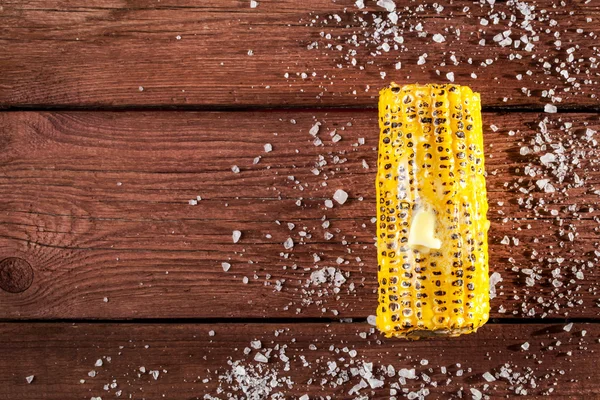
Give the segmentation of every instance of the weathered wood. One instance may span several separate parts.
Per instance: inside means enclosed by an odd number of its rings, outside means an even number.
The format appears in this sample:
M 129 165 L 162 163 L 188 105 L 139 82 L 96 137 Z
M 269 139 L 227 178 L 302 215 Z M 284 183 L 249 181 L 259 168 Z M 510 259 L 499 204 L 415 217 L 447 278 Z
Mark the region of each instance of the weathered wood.
M 552 89 L 565 107 L 598 105 L 598 72 L 597 55 L 599 5 L 595 1 L 573 0 L 559 4 L 551 0 L 538 0 L 531 14 L 532 34 L 522 26 L 526 10 L 520 10 L 524 3 L 497 2 L 493 5 L 468 2 L 445 2 L 443 11 L 436 11 L 438 1 L 403 2 L 398 12 L 404 42 L 400 50 L 382 51 L 380 41 L 374 41 L 373 14 L 385 18 L 387 12 L 368 1 L 365 15 L 356 8 L 353 0 L 333 1 L 266 1 L 251 10 L 249 0 L 163 1 L 150 4 L 142 1 L 106 0 L 33 0 L 29 1 L 9 0 L 3 2 L 1 11 L 0 106 L 121 106 L 350 105 L 375 106 L 377 90 L 389 80 L 418 82 L 446 80 L 446 74 L 453 71 L 456 82 L 469 85 L 481 92 L 485 106 L 542 106 L 550 101 L 541 94 Z M 510 29 L 514 41 L 525 34 L 535 41 L 533 51 L 526 51 L 524 42 L 518 49 L 498 46 L 493 37 Z M 346 42 L 353 35 L 372 44 L 355 46 Z M 432 38 L 437 32 L 445 35 L 445 43 L 436 43 Z M 418 66 L 418 59 L 427 53 L 427 63 Z M 307 46 L 317 42 L 319 47 L 308 51 Z M 428 37 L 420 37 L 419 23 Z M 402 70 L 394 69 L 397 62 L 402 62 Z M 352 57 L 357 58 L 357 66 L 350 65 Z M 482 17 L 490 22 L 486 27 L 481 23 Z M 360 18 L 369 23 L 362 29 Z M 392 37 L 383 35 L 393 47 Z M 481 39 L 486 39 L 486 46 L 478 45 Z M 355 49 L 356 56 L 347 55 Z M 381 71 L 388 75 L 382 80 Z
M 297 398 L 308 393 L 311 399 L 329 395 L 338 398 L 355 399 L 347 393 L 361 381 L 361 376 L 351 376 L 350 368 L 361 370 L 364 363 L 373 363 L 373 377 L 383 381 L 381 388 L 359 390 L 370 399 L 389 399 L 391 386 L 399 382 L 398 372 L 402 369 L 414 369 L 418 379 L 408 379 L 398 390 L 398 398 L 405 398 L 407 393 L 427 389 L 433 399 L 456 399 L 460 390 L 463 398 L 472 398 L 471 388 L 493 398 L 514 397 L 517 390 L 525 390 L 528 398 L 541 398 L 550 391 L 552 399 L 597 398 L 600 394 L 600 371 L 593 366 L 600 350 L 598 325 L 575 324 L 568 333 L 563 330 L 564 325 L 486 325 L 478 333 L 457 338 L 418 341 L 382 340 L 365 324 L 220 324 L 216 325 L 114 324 L 4 324 L 0 325 L 0 399 L 66 399 L 115 398 L 116 391 L 121 391 L 121 398 L 205 399 L 207 394 L 223 400 L 229 392 L 241 398 L 271 398 L 265 396 L 253 397 L 244 394 L 235 380 L 231 383 L 222 378 L 238 366 L 244 368 L 248 376 L 262 379 L 253 385 L 254 389 L 278 381 L 270 394 L 281 392 L 288 398 Z M 254 361 L 256 354 L 270 350 L 267 364 Z M 349 373 L 349 379 L 333 385 L 343 372 Z M 280 356 L 280 348 L 289 359 L 289 371 Z M 488 383 L 483 376 L 487 371 L 498 379 Z M 250 342 L 261 341 L 262 350 L 251 349 Z M 388 365 L 394 366 L 395 376 L 388 376 Z M 504 368 L 509 371 L 503 378 L 499 375 Z M 288 376 L 292 384 L 280 384 Z M 116 387 L 105 390 L 104 386 L 114 383 Z M 29 385 L 25 378 L 33 375 L 33 381 Z M 524 343 L 530 344 L 528 350 L 521 349 Z M 155 380 L 151 371 L 159 371 Z M 252 351 L 244 355 L 245 347 Z M 367 333 L 365 340 L 358 335 Z
M 377 118 L 372 111 L 338 112 L 186 113 L 101 113 L 95 112 L 33 113 L 0 113 L 0 258 L 17 257 L 29 263 L 35 273 L 32 286 L 18 294 L 0 291 L 0 318 L 74 318 L 273 317 L 318 316 L 365 317 L 375 312 L 376 267 L 373 182 L 376 165 Z M 523 169 L 528 163 L 539 168 L 539 155 L 519 156 L 519 148 L 533 136 L 542 116 L 535 114 L 487 114 L 483 115 L 487 125 L 498 127 L 497 133 L 487 128 L 486 144 L 491 227 L 490 238 L 490 264 L 504 279 L 492 304 L 492 317 L 541 315 L 597 318 L 598 276 L 596 250 L 600 241 L 598 196 L 592 192 L 599 187 L 597 151 L 590 141 L 586 162 L 573 170 L 587 181 L 584 187 L 550 194 L 532 188 L 532 197 L 547 203 L 532 210 L 518 204 L 518 199 L 528 197 L 512 185 L 524 179 Z M 597 114 L 564 114 L 548 122 L 552 136 L 580 142 L 584 125 L 597 130 L 600 126 Z M 351 275 L 336 295 L 333 285 L 310 286 L 311 271 L 332 265 Z M 323 204 L 340 187 L 352 196 L 344 205 L 328 209 Z M 316 119 L 323 123 L 319 135 L 326 145 L 316 148 L 308 131 Z M 542 278 L 529 288 L 522 269 L 534 269 Z M 321 154 L 328 163 L 318 177 L 310 172 Z M 557 130 L 553 121 L 574 122 L 574 128 L 567 134 Z M 328 133 L 336 127 L 344 139 L 333 145 Z M 554 288 L 552 271 L 558 267 L 562 287 Z M 232 240 L 232 230 L 240 230 L 243 238 L 235 245 Z M 296 242 L 289 252 L 282 245 L 289 236 Z M 501 243 L 504 237 L 519 239 L 519 245 Z M 519 187 L 535 187 L 535 180 L 525 179 Z M 199 195 L 203 198 L 195 207 L 187 203 Z M 232 264 L 230 272 L 223 272 L 222 261 Z M 347 159 L 345 163 L 333 164 L 334 156 Z M 274 150 L 266 154 L 263 145 L 270 142 Z M 230 166 L 239 165 L 241 173 L 233 173 Z M 364 136 L 366 145 L 353 146 Z M 331 226 L 322 227 L 324 215 Z M 312 237 L 300 237 L 301 229 Z M 253 166 L 254 156 L 263 158 Z M 326 241 L 326 231 L 335 236 Z M 567 232 L 576 234 L 570 242 Z M 371 167 L 364 170 L 362 159 Z M 338 266 L 338 256 L 346 261 Z M 296 225 L 290 232 L 288 222 Z M 322 259 L 315 263 L 314 253 Z

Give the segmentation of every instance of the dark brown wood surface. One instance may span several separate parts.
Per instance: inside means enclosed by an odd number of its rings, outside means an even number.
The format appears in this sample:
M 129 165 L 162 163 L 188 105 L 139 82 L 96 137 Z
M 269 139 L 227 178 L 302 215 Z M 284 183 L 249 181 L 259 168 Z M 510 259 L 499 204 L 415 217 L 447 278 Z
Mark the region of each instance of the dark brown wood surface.
M 7 318 L 122 318 L 300 317 L 333 316 L 366 318 L 376 309 L 376 260 L 373 246 L 375 233 L 373 184 L 375 177 L 377 128 L 374 111 L 334 112 L 139 113 L 64 112 L 56 113 L 13 112 L 2 114 L 0 229 L 0 257 L 20 257 L 31 264 L 35 277 L 32 287 L 20 294 L 0 292 L 0 316 Z M 539 157 L 519 155 L 521 146 L 528 143 L 546 114 L 484 114 L 487 129 L 486 142 L 491 228 L 490 241 L 491 272 L 499 272 L 504 280 L 492 308 L 492 317 L 598 317 L 597 245 L 600 241 L 597 221 L 599 210 L 589 210 L 587 202 L 596 202 L 593 192 L 600 182 L 595 147 L 590 144 L 588 160 L 575 170 L 587 180 L 584 188 L 567 189 L 571 182 L 561 185 L 565 192 L 544 193 L 522 173 L 527 165 L 540 166 Z M 346 260 L 338 268 L 350 274 L 338 295 L 330 285 L 312 286 L 309 281 L 310 273 L 322 267 L 335 266 L 338 256 Z M 564 114 L 548 120 L 548 126 L 573 121 L 573 138 L 585 127 L 600 130 L 597 114 Z M 532 197 L 549 204 L 528 209 L 517 202 L 526 195 L 511 185 L 523 179 L 519 187 L 531 189 Z M 345 189 L 352 199 L 329 210 L 323 204 L 338 189 Z M 309 130 L 315 120 L 321 121 L 324 146 L 314 146 Z M 532 288 L 524 284 L 526 276 L 521 269 L 536 269 L 541 278 Z M 563 287 L 554 288 L 552 271 L 561 266 Z M 328 162 L 317 176 L 311 172 L 321 155 Z M 337 127 L 344 139 L 333 144 L 328 133 Z M 282 245 L 289 236 L 297 243 L 289 252 Z M 504 236 L 519 238 L 519 245 L 501 243 Z M 232 240 L 233 229 L 242 231 L 242 239 L 235 245 Z M 562 265 L 550 261 L 560 257 L 578 261 Z M 193 206 L 187 202 L 199 195 L 203 199 Z M 582 269 L 583 278 L 577 278 L 571 268 Z M 222 261 L 233 265 L 227 273 L 222 270 Z M 577 235 L 571 243 L 566 236 L 571 229 Z M 331 223 L 328 229 L 323 229 L 323 216 Z M 265 153 L 265 143 L 271 143 L 273 151 Z M 241 173 L 232 173 L 231 166 L 238 165 Z M 280 291 L 275 289 L 277 280 L 284 282 Z M 324 238 L 326 231 L 335 235 L 329 241 Z M 335 165 L 334 156 L 347 161 Z M 304 229 L 311 237 L 299 236 Z M 366 144 L 356 146 L 362 136 Z M 322 259 L 315 263 L 313 253 Z
M 360 11 L 353 0 L 264 0 L 254 9 L 248 0 L 157 0 L 6 0 L 0 3 L 0 206 L 0 399 L 268 399 L 276 393 L 295 399 L 479 399 L 515 398 L 600 399 L 599 373 L 600 247 L 599 53 L 598 44 L 600 4 L 594 0 L 482 1 L 396 1 L 398 21 L 390 30 L 388 13 L 371 0 Z M 500 275 L 491 304 L 491 320 L 474 335 L 413 342 L 382 339 L 367 322 L 376 309 L 376 275 L 374 186 L 378 132 L 376 110 L 378 90 L 389 82 L 446 82 L 452 79 L 482 93 L 490 230 L 490 272 Z M 311 273 L 332 266 L 347 279 L 338 287 L 332 282 L 312 284 Z M 339 188 L 350 194 L 345 205 L 324 206 Z M 416 379 L 398 379 L 402 369 L 415 369 Z M 308 131 L 319 121 L 318 144 Z M 558 113 L 542 112 L 547 104 L 558 106 Z M 241 241 L 233 244 L 232 231 L 242 231 Z M 404 42 L 395 48 L 394 29 Z M 293 249 L 283 247 L 287 238 L 293 238 Z M 333 130 L 343 138 L 333 143 Z
M 517 397 L 528 398 L 585 399 L 595 398 L 600 391 L 600 373 L 593 363 L 600 349 L 598 324 L 574 324 L 568 333 L 562 324 L 486 325 L 476 334 L 455 338 L 409 342 L 381 339 L 368 324 L 287 324 L 283 323 L 243 324 L 39 324 L 13 323 L 0 326 L 0 376 L 0 399 L 88 399 L 93 398 L 204 399 L 207 394 L 224 400 L 229 393 L 239 399 L 252 398 L 244 394 L 238 381 L 228 383 L 225 376 L 237 367 L 243 367 L 248 375 L 258 380 L 254 387 L 270 383 L 274 377 L 277 382 L 271 393 L 283 392 L 287 398 L 298 398 L 305 394 L 338 398 L 357 398 L 347 393 L 362 380 L 350 373 L 351 368 L 361 369 L 365 363 L 373 363 L 373 376 L 385 382 L 382 387 L 361 389 L 359 393 L 371 399 L 389 399 L 392 384 L 398 384 L 400 369 L 414 369 L 417 379 L 408 379 L 398 390 L 400 398 L 423 389 L 429 390 L 428 399 L 447 399 L 472 398 L 471 388 L 493 398 Z M 256 354 L 270 351 L 268 363 L 253 361 Z M 487 372 L 496 377 L 495 381 L 487 382 L 482 375 Z M 261 350 L 253 349 L 250 341 L 260 341 Z M 387 373 L 390 364 L 396 372 L 392 377 Z M 289 360 L 279 356 L 282 348 Z M 33 375 L 33 381 L 29 385 L 25 378 Z M 292 384 L 281 384 L 288 376 Z M 159 371 L 156 380 L 150 371 Z M 344 371 L 348 376 L 344 382 Z
M 596 1 L 570 0 L 560 4 L 552 0 L 540 0 L 532 3 L 530 31 L 523 25 L 525 13 L 518 8 L 525 3 L 499 1 L 494 3 L 450 2 L 443 4 L 443 12 L 436 11 L 437 1 L 405 2 L 398 12 L 404 42 L 398 51 L 379 51 L 371 15 L 386 16 L 382 8 L 368 1 L 365 15 L 354 6 L 354 1 L 288 0 L 263 1 L 256 9 L 249 8 L 249 0 L 165 0 L 158 2 L 114 0 L 5 0 L 0 13 L 0 106 L 58 106 L 217 106 L 233 107 L 245 105 L 272 106 L 357 105 L 373 107 L 379 89 L 390 80 L 417 82 L 441 81 L 448 72 L 454 72 L 456 80 L 481 92 L 484 106 L 543 106 L 551 100 L 541 94 L 552 89 L 562 100 L 561 107 L 598 107 L 598 41 L 600 9 Z M 492 38 L 509 29 L 514 40 L 525 34 L 537 39 L 532 50 L 499 46 Z M 447 41 L 440 44 L 431 40 L 434 33 L 444 33 Z M 353 35 L 365 42 L 358 47 L 346 42 Z M 356 49 L 357 66 L 352 66 L 348 53 Z M 418 66 L 418 58 L 427 53 L 427 63 Z M 419 22 L 428 35 L 423 39 L 417 27 Z M 362 28 L 360 18 L 370 23 L 368 28 Z M 402 62 L 402 70 L 394 69 L 397 62 Z M 481 38 L 486 40 L 486 46 L 478 45 Z M 306 49 L 316 42 L 319 48 Z M 573 61 L 568 59 L 573 46 Z M 481 18 L 490 22 L 482 26 Z

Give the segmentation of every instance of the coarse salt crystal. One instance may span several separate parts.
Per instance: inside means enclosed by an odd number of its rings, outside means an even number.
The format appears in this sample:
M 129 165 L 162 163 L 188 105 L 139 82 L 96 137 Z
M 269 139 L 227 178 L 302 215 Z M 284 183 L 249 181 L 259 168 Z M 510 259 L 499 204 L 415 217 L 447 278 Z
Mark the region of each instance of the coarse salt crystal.
M 444 36 L 438 33 L 435 33 L 432 38 L 434 42 L 439 43 L 445 42 L 445 40 L 446 40 Z
M 224 272 L 230 271 L 229 270 L 231 266 L 231 264 L 226 262 L 222 262 L 221 265 Z
M 316 122 L 311 128 L 309 131 L 309 132 L 312 136 L 316 136 L 318 134 L 321 124 L 320 122 Z
M 377 3 L 377 5 L 386 9 L 386 11 L 391 12 L 395 10 L 396 9 L 396 5 L 394 1 L 390 0 L 378 0 Z
M 556 161 L 556 155 L 552 153 L 547 153 L 539 158 L 542 163 L 543 164 L 547 166 L 549 164 Z
M 503 281 L 502 277 L 501 276 L 498 272 L 495 272 L 490 276 L 489 281 L 489 285 L 490 299 L 492 299 L 496 297 L 496 284 Z
M 264 145 L 264 151 L 267 153 L 271 152 L 273 149 L 272 145 L 269 143 L 268 143 Z
M 544 111 L 547 113 L 556 113 L 557 111 L 557 107 L 555 105 L 551 104 L 546 104 L 544 107 Z
M 27 376 L 26 379 L 27 383 L 30 384 L 32 383 L 35 377 L 34 375 L 29 375 L 31 376 Z
M 348 198 L 348 193 L 341 189 L 338 189 L 334 194 L 333 199 L 341 205 L 342 205 L 346 202 Z
M 333 208 L 333 202 L 331 200 L 327 199 L 324 203 L 325 207 L 329 208 Z
M 414 368 L 412 369 L 407 369 L 403 368 L 398 371 L 398 376 L 408 379 L 416 379 L 416 373 Z
M 474 388 L 470 388 L 470 392 L 471 392 L 473 396 L 473 400 L 478 400 L 482 399 L 482 394 L 479 390 Z
M 234 230 L 232 234 L 233 244 L 238 243 L 240 239 L 242 234 L 241 231 L 237 230 Z
M 483 374 L 483 378 L 488 382 L 492 382 L 496 380 L 496 379 L 490 372 L 486 372 Z

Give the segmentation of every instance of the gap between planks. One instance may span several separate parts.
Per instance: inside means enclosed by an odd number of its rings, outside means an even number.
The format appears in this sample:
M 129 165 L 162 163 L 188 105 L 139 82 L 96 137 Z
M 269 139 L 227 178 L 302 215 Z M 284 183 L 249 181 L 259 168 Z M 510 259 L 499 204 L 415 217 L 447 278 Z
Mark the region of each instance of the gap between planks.
M 63 318 L 55 319 L 24 319 L 20 320 L 1 318 L 0 324 L 47 324 L 51 323 L 56 324 L 133 324 L 146 325 L 155 324 L 192 325 L 227 324 L 258 324 L 266 326 L 270 325 L 293 324 L 342 324 L 346 325 L 359 324 L 363 324 L 367 322 L 367 318 L 347 318 L 352 321 L 343 321 L 343 319 L 311 317 L 289 318 L 243 318 L 233 317 L 231 318 L 162 318 L 118 319 L 84 319 L 80 318 L 74 319 Z M 600 324 L 600 318 L 586 317 L 562 318 L 536 318 L 496 317 L 489 320 L 485 325 L 523 325 L 546 324 L 565 324 L 569 323 L 582 324 Z

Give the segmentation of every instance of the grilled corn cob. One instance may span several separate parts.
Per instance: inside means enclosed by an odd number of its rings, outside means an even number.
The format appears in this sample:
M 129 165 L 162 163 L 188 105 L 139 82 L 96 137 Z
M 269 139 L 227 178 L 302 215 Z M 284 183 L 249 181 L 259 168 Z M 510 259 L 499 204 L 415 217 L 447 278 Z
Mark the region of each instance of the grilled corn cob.
M 376 187 L 378 204 L 377 213 L 379 303 L 376 325 L 386 336 L 417 338 L 435 335 L 457 336 L 461 334 L 474 332 L 488 320 L 489 308 L 489 293 L 487 233 L 489 225 L 486 215 L 488 207 L 485 183 L 482 126 L 479 95 L 467 87 L 455 85 L 398 85 L 393 83 L 380 92 L 379 107 L 380 138 Z

